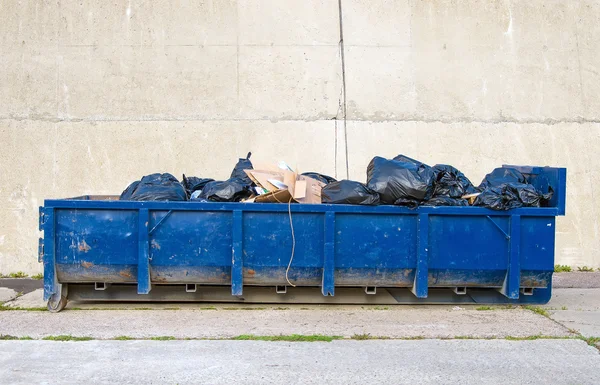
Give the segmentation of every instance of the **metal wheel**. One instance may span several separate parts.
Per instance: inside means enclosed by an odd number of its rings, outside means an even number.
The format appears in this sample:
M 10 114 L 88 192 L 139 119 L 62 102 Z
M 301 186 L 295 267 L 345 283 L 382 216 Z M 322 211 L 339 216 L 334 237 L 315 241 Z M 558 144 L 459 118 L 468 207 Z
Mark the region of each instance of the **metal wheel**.
M 55 313 L 59 312 L 64 309 L 67 304 L 68 300 L 65 296 L 60 296 L 60 300 L 57 300 L 57 294 L 53 294 L 48 301 L 47 306 L 49 312 Z

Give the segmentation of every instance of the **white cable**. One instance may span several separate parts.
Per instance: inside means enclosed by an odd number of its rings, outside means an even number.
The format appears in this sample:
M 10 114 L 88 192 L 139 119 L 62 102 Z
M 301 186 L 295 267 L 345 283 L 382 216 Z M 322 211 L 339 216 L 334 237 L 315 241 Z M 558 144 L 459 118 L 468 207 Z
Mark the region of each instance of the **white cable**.
M 288 275 L 294 256 L 295 250 L 295 242 L 296 244 L 294 230 L 292 221 L 291 208 L 291 203 L 292 199 L 291 197 L 288 203 L 288 211 L 291 230 L 292 238 L 292 247 L 291 256 L 286 270 L 285 277 L 289 285 L 293 287 L 297 286 L 293 284 L 289 281 Z

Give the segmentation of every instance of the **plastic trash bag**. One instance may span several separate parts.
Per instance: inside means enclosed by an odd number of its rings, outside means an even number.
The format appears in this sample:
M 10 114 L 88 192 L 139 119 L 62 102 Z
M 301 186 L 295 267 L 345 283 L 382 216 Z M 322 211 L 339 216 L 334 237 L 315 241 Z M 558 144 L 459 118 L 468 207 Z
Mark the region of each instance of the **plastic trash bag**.
M 479 195 L 475 198 L 474 206 L 486 207 L 495 210 L 508 210 L 521 207 L 540 207 L 542 203 L 551 199 L 552 195 L 552 191 L 546 194 L 537 191 L 533 185 L 520 183 L 506 183 L 496 187 L 488 187 Z
M 397 206 L 404 206 L 408 207 L 412 209 L 417 208 L 422 202 L 418 200 L 410 198 L 398 198 L 393 204 Z
M 192 192 L 190 196 L 190 200 L 198 200 L 199 197 L 202 192 L 202 190 L 197 190 L 193 192 Z
M 490 173 L 486 175 L 481 183 L 478 188 L 481 192 L 482 191 L 489 187 L 497 187 L 507 183 L 514 183 L 527 184 L 528 182 L 523 174 L 517 170 L 513 168 L 496 168 Z
M 367 187 L 379 193 L 381 202 L 387 204 L 412 205 L 413 201 L 417 202 L 427 200 L 432 196 L 433 190 L 433 183 L 435 175 L 431 167 L 409 158 L 400 155 L 395 158 L 401 160 L 391 160 L 380 157 L 374 157 L 369 164 L 367 171 Z
M 213 181 L 206 184 L 198 197 L 192 200 L 206 200 L 216 202 L 237 202 L 250 197 L 252 193 L 248 184 L 243 180 L 239 178 L 233 178 L 226 181 Z
M 314 172 L 306 172 L 301 175 L 306 176 L 317 180 L 323 183 L 327 184 L 338 181 L 336 179 L 326 175 L 321 174 Z
M 240 158 L 232 171 L 231 176 L 227 181 L 210 181 L 203 186 L 201 193 L 193 198 L 194 201 L 204 201 L 206 200 L 216 202 L 237 202 L 250 197 L 253 193 L 251 188 L 255 185 L 243 170 L 254 169 L 250 159 L 251 153 L 249 152 L 246 158 Z
M 454 198 L 443 196 L 434 197 L 427 201 L 422 205 L 426 206 L 468 206 L 468 202 L 466 199 Z
M 435 174 L 433 197 L 441 197 L 460 198 L 465 195 L 479 192 L 465 175 L 457 169 L 449 165 L 438 164 L 433 167 L 433 171 Z
M 412 158 L 406 156 L 402 154 L 400 154 L 393 158 L 393 160 L 394 160 L 402 162 L 411 163 L 415 165 L 420 166 L 431 167 L 426 164 Z
M 359 182 L 348 180 L 341 180 L 332 182 L 323 187 L 321 191 L 321 195 L 322 203 L 339 204 L 375 205 L 379 204 L 379 195 L 375 192 L 371 190 L 365 185 Z
M 250 160 L 251 152 L 249 152 L 246 158 L 241 158 L 239 159 L 230 176 L 230 180 L 233 179 L 239 179 L 249 186 L 253 185 L 252 181 L 244 171 L 245 170 L 253 169 L 253 166 Z
M 126 190 L 120 195 L 120 200 L 145 201 L 187 201 L 187 195 L 184 187 L 173 175 L 166 173 L 162 174 L 157 173 L 145 176 L 139 181 L 134 182 L 128 186 Z
M 182 183 L 189 197 L 191 197 L 193 193 L 203 189 L 206 184 L 215 180 L 210 178 L 186 177 L 184 173 Z

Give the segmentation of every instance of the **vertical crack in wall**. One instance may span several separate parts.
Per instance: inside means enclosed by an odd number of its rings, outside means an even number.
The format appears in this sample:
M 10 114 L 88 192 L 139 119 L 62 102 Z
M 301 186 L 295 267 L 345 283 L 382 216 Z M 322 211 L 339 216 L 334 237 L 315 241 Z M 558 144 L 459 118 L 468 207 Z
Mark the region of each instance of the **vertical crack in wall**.
M 341 101 L 340 106 L 342 110 L 343 124 L 344 151 L 345 157 L 346 179 L 349 179 L 349 169 L 348 148 L 347 125 L 347 109 L 346 86 L 345 57 L 344 52 L 343 23 L 342 0 L 338 0 L 339 12 L 339 20 L 340 36 L 339 45 L 341 61 L 342 81 Z M 337 124 L 338 116 L 336 116 L 336 144 L 335 151 L 336 173 L 337 178 Z

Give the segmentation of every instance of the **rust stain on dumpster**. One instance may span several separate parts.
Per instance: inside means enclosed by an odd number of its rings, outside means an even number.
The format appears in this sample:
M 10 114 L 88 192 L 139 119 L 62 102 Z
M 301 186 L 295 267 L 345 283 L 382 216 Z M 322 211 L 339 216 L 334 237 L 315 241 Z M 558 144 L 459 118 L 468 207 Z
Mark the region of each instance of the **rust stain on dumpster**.
M 85 261 L 81 261 L 81 265 L 85 268 L 87 269 L 93 266 L 94 266 L 94 264 L 90 262 Z
M 92 248 L 84 241 L 86 240 L 82 240 L 82 241 L 78 243 L 78 249 L 80 252 L 84 252 L 87 253 Z
M 123 270 L 119 272 L 119 275 L 124 278 L 132 278 L 132 275 L 130 271 L 128 270 Z

